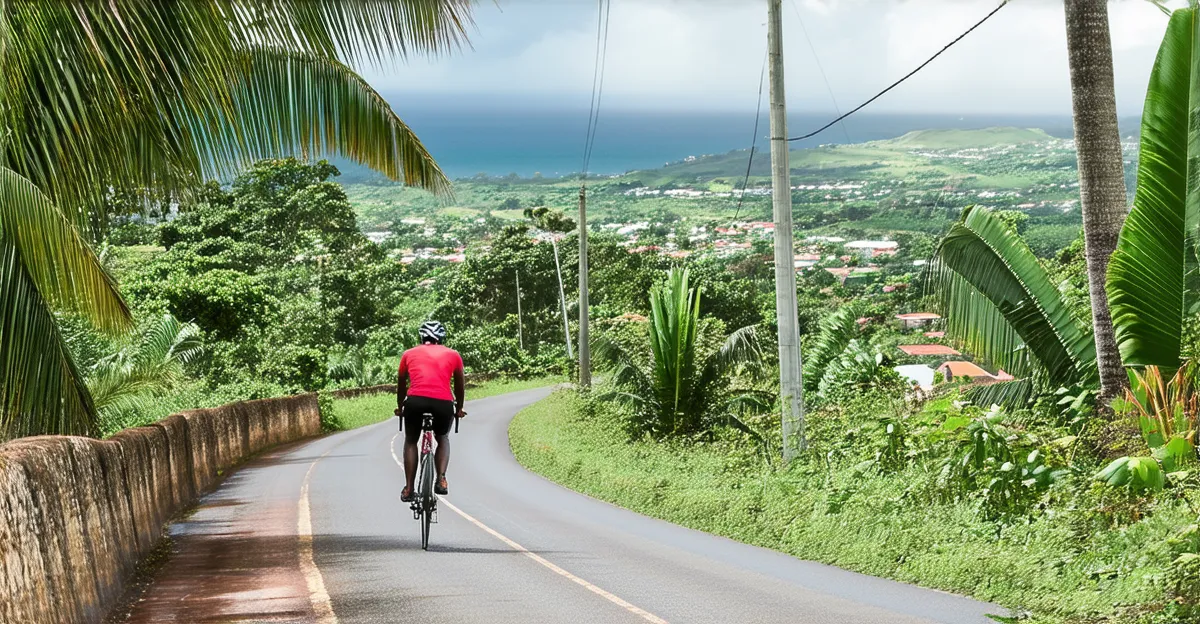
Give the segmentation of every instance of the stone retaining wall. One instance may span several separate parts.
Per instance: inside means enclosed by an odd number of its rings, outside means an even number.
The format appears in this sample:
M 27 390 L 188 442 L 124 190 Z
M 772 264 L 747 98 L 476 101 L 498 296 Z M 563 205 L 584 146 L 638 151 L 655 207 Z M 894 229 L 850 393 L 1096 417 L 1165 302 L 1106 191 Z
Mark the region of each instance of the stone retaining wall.
M 387 393 L 394 394 L 398 391 L 396 384 L 384 384 L 384 385 L 356 388 L 334 390 L 330 393 L 337 399 L 350 399 L 363 396 L 383 394 Z
M 0 623 L 82 623 L 102 621 L 108 610 L 120 599 L 139 562 L 156 547 L 169 520 L 196 503 L 200 495 L 212 489 L 231 468 L 271 446 L 317 435 L 320 431 L 320 417 L 315 393 L 290 397 L 249 401 L 173 415 L 153 425 L 123 431 L 107 440 L 60 436 L 23 438 L 0 445 Z

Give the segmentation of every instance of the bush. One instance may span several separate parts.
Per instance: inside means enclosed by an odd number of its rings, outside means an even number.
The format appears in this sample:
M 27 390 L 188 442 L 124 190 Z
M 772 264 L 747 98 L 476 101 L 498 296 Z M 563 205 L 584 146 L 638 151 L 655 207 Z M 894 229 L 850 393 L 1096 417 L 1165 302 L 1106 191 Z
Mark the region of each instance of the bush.
M 106 236 L 108 244 L 119 246 L 131 246 L 152 245 L 158 242 L 158 234 L 155 226 L 140 222 L 130 222 L 113 227 Z
M 322 431 L 336 431 L 344 429 L 342 422 L 338 417 L 334 398 L 332 392 L 326 391 L 322 391 L 318 393 L 318 401 Z

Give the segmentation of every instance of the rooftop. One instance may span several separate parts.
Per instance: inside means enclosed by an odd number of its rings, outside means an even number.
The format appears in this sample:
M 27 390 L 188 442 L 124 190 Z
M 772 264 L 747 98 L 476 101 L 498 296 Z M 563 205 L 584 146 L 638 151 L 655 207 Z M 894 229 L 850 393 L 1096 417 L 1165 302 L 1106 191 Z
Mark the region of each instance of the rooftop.
M 915 312 L 917 313 L 896 314 L 896 318 L 903 320 L 910 320 L 914 321 L 919 320 L 937 320 L 943 318 L 939 315 L 934 313 L 922 312 Z
M 942 364 L 938 369 L 949 373 L 948 377 L 958 378 L 963 377 L 979 378 L 977 377 L 995 378 L 990 373 L 973 363 L 964 361 L 949 361 Z
M 900 345 L 896 347 L 906 354 L 912 356 L 947 356 L 960 355 L 960 352 L 948 346 L 937 344 L 920 344 L 916 345 Z

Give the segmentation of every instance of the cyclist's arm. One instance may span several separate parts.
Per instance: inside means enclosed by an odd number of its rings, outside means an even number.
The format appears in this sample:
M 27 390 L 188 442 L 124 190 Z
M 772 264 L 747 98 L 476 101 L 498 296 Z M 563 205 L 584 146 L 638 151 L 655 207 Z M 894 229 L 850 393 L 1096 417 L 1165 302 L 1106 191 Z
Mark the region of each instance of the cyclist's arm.
M 397 384 L 397 401 L 398 399 L 397 416 L 402 412 L 408 389 L 409 378 L 407 368 L 407 363 L 402 356 L 398 369 Z
M 456 399 L 457 415 L 461 418 L 464 414 L 463 410 L 465 399 L 465 376 L 463 367 L 460 367 L 455 370 L 453 379 L 454 383 L 454 392 Z

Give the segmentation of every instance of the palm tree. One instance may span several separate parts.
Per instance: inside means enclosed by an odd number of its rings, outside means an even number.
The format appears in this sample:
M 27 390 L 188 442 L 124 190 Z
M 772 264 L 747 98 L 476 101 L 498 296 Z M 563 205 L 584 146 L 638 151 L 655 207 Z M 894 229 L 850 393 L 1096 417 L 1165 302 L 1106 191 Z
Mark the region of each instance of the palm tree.
M 754 326 L 743 327 L 728 335 L 719 348 L 707 354 L 701 353 L 699 339 L 701 290 L 689 287 L 689 272 L 685 269 L 672 269 L 665 283 L 658 286 L 651 292 L 651 316 L 649 320 L 649 342 L 652 358 L 649 370 L 640 366 L 636 357 L 617 341 L 604 335 L 597 339 L 595 352 L 597 364 L 612 372 L 613 391 L 600 395 L 598 399 L 615 401 L 633 410 L 642 431 L 657 436 L 696 433 L 714 424 L 724 422 L 753 434 L 735 415 L 747 407 L 764 407 L 763 402 L 768 395 L 750 390 L 735 390 L 733 380 L 740 367 L 745 367 L 748 373 L 760 373 L 763 359 Z
M 153 319 L 141 331 L 135 342 L 96 363 L 87 376 L 87 386 L 95 408 L 102 413 L 145 406 L 152 394 L 170 390 L 184 379 L 184 366 L 201 356 L 204 352 L 200 327 L 192 323 L 182 323 L 169 313 Z
M 1200 152 L 1200 122 L 1194 113 L 1197 86 L 1193 79 L 1200 66 L 1200 47 L 1195 38 L 1200 17 L 1200 11 L 1194 6 L 1173 12 L 1151 75 L 1143 113 L 1136 195 L 1133 208 L 1123 228 L 1109 268 L 1108 287 L 1120 353 L 1126 365 L 1135 367 L 1156 366 L 1169 372 L 1179 368 L 1183 357 L 1184 324 L 1197 313 L 1197 240 L 1200 224 L 1200 181 L 1195 178 L 1195 160 Z
M 405 183 L 448 193 L 448 181 L 412 131 L 350 67 L 388 56 L 435 53 L 460 44 L 470 19 L 470 0 L 378 0 L 369 3 L 298 0 L 109 0 L 0 0 L 0 303 L 0 439 L 37 433 L 94 433 L 96 406 L 59 333 L 54 313 L 72 310 L 111 334 L 131 327 L 130 312 L 88 243 L 93 226 L 104 221 L 106 196 L 127 192 L 186 197 L 205 177 L 224 177 L 250 161 L 269 156 L 339 153 Z
M 1122 153 L 1117 119 L 1111 42 L 1107 6 L 1108 0 L 1065 0 L 1065 11 L 1074 116 L 1074 133 L 1077 150 L 1086 255 L 1101 403 L 1118 396 L 1127 382 L 1114 334 L 1106 286 L 1107 271 L 1110 257 L 1116 248 L 1127 205 Z

